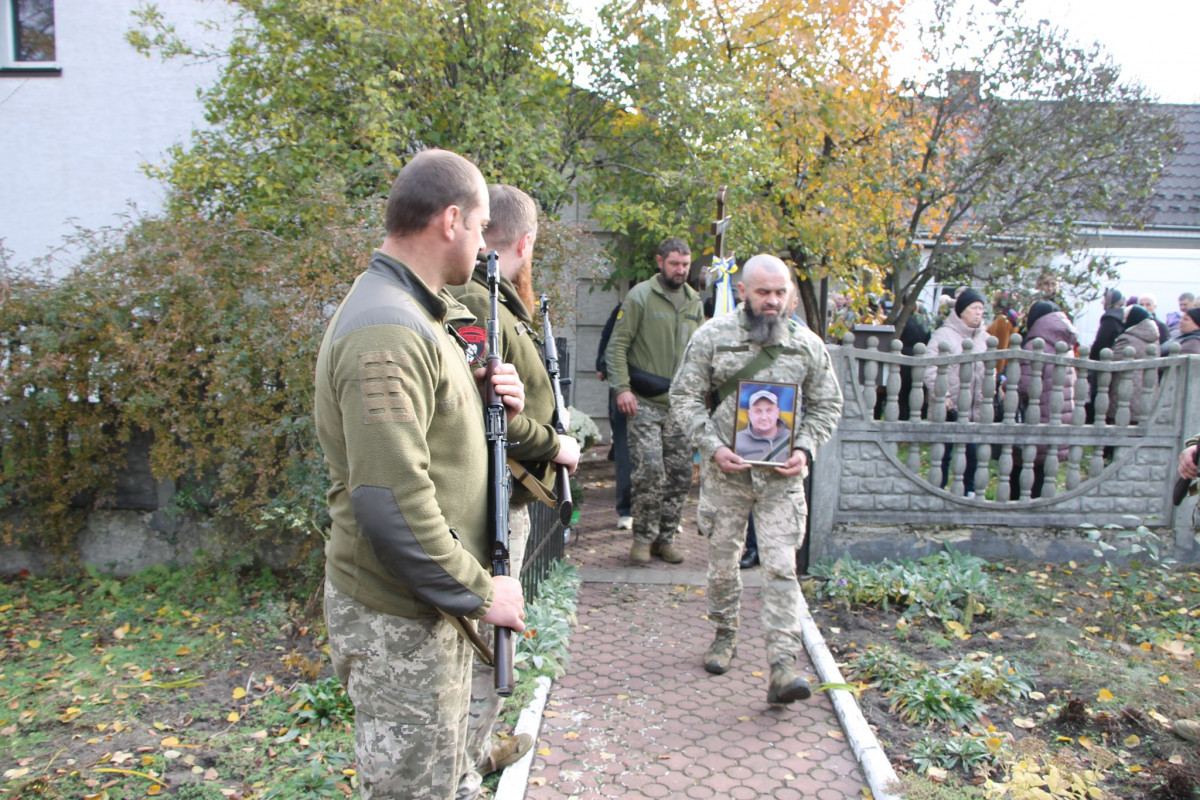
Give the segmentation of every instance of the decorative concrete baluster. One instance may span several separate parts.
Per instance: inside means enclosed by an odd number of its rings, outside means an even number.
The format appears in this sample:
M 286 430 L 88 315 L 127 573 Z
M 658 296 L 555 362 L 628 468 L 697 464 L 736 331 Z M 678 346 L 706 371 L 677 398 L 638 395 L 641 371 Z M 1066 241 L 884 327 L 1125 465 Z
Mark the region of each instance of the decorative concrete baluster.
M 1131 371 L 1124 371 L 1119 374 L 1116 388 L 1117 394 L 1117 404 L 1114 419 L 1114 424 L 1119 427 L 1127 427 L 1130 423 L 1132 410 L 1131 405 L 1133 389 Z M 1126 346 L 1120 354 L 1120 361 L 1125 362 L 1132 360 L 1136 356 L 1133 346 Z
M 969 361 L 958 364 L 959 378 L 959 390 L 955 405 L 958 413 L 957 422 L 964 430 L 970 430 L 966 426 L 970 424 L 970 415 L 973 399 L 972 382 L 975 363 Z M 957 496 L 965 496 L 966 444 L 960 442 L 954 446 L 950 467 L 951 474 L 947 484 L 950 491 Z M 973 342 L 966 338 L 962 343 L 962 355 L 970 355 L 973 350 Z
M 1097 377 L 1097 389 L 1093 402 L 1094 420 L 1093 427 L 1103 428 L 1108 426 L 1107 415 L 1109 404 L 1109 392 L 1114 373 L 1107 371 L 1100 371 Z M 1098 444 L 1093 446 L 1090 466 L 1090 476 L 1098 476 L 1103 471 L 1104 465 L 1103 446 Z M 1103 348 L 1100 352 L 1100 362 L 1105 363 L 1111 363 L 1113 356 L 1112 351 L 1108 348 Z
M 1061 427 L 1067 369 L 1066 364 L 1055 364 L 1052 373 L 1052 383 L 1049 406 L 1049 424 L 1052 428 Z M 1048 447 L 1044 465 L 1043 483 L 1041 490 L 1041 497 L 1052 497 L 1056 492 L 1059 467 L 1059 446 L 1051 443 Z M 1055 355 L 1060 358 L 1065 357 L 1067 350 L 1067 344 L 1061 341 L 1055 344 Z
M 898 364 L 889 364 L 886 385 L 886 398 L 884 412 L 884 420 L 891 422 L 897 421 L 899 416 L 900 372 Z M 898 339 L 893 339 L 890 345 L 892 355 L 900 356 L 903 343 Z
M 923 380 L 918 377 L 921 367 L 913 366 L 913 373 L 912 386 L 909 396 L 909 412 L 908 419 L 912 421 L 921 420 L 921 410 L 924 403 L 924 387 Z M 912 441 L 909 446 L 907 465 L 913 474 L 918 474 L 920 469 L 920 444 Z M 917 343 L 914 347 L 914 357 L 919 359 L 925 355 L 926 347 L 925 343 Z
M 1030 360 L 1030 378 L 1028 389 L 1028 402 L 1026 407 L 1024 420 L 1026 425 L 1039 425 L 1041 413 L 1040 409 L 1043 386 L 1043 364 L 1039 361 Z M 1022 449 L 1022 466 L 1018 479 L 1020 500 L 1027 500 L 1031 498 L 1034 479 L 1034 468 L 1037 452 L 1037 444 L 1029 441 Z M 1037 337 L 1032 343 L 1032 353 L 1039 355 L 1044 354 L 1045 341 Z
M 1145 356 L 1148 366 L 1143 372 L 1141 405 L 1142 411 L 1142 419 L 1138 422 L 1148 423 L 1152 405 L 1153 397 L 1158 381 L 1158 369 L 1155 363 L 1159 350 L 1157 345 L 1150 344 L 1146 346 Z
M 867 353 L 864 353 L 863 368 L 862 400 L 865 419 L 873 419 L 877 398 L 879 363 L 867 354 L 873 355 L 878 349 L 878 337 L 872 336 L 867 338 Z
M 1010 339 L 1010 355 L 1005 372 L 1005 394 L 1003 402 L 1003 418 L 1005 422 L 1011 423 L 1015 421 L 1019 400 L 1017 389 L 1020 375 L 1020 359 L 1024 354 L 1020 347 L 1022 339 L 1019 334 L 1013 333 Z M 998 479 L 996 499 L 999 503 L 1011 500 L 1010 479 L 1014 462 L 1014 445 L 1001 445 L 1001 452 L 998 464 Z
M 1071 422 L 1072 427 L 1076 429 L 1082 428 L 1086 421 L 1086 406 L 1089 391 L 1088 376 L 1088 371 L 1077 366 L 1074 390 L 1074 403 Z M 1081 478 L 1081 469 L 1083 449 L 1083 445 L 1071 445 L 1069 451 L 1066 484 L 1067 491 L 1072 490 L 1079 485 Z M 1079 358 L 1086 360 L 1088 349 L 1084 346 L 1080 351 Z
M 996 373 L 992 362 L 985 362 L 985 375 L 983 383 L 982 404 L 980 411 L 980 423 L 985 424 L 993 423 L 994 413 L 994 402 L 997 386 Z M 988 483 L 991 445 L 979 445 L 975 477 L 975 484 L 977 496 L 983 499 Z M 987 341 L 987 349 L 994 352 L 998 344 L 998 340 L 993 336 L 988 336 Z
M 948 391 L 948 364 L 939 364 L 936 368 L 933 396 L 929 400 L 929 406 L 928 417 L 933 422 L 946 422 L 946 399 Z M 931 445 L 930 452 L 929 475 L 929 482 L 935 486 L 941 487 L 943 480 L 941 464 L 945 449 L 945 443 L 938 442 Z M 949 355 L 949 344 L 942 341 L 939 345 L 939 355 Z

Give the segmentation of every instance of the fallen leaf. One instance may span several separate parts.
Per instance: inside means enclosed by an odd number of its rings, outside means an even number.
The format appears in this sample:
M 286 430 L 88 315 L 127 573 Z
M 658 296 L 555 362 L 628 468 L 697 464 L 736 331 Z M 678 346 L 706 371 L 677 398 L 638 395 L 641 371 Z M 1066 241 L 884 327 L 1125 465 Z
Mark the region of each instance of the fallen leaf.
M 1023 729 L 1032 729 L 1037 727 L 1035 722 L 1033 720 L 1026 718 L 1016 717 L 1012 719 L 1012 724 Z
M 564 734 L 564 739 L 573 740 L 579 738 L 579 734 L 573 731 L 569 731 Z
M 240 687 L 235 687 L 232 692 L 232 697 L 235 699 L 240 699 L 246 697 L 246 692 L 244 688 Z
M 1128 747 L 1137 747 L 1140 743 L 1140 737 L 1135 734 L 1133 734 L 1123 739 L 1123 744 Z
M 1098 693 L 1098 701 L 1101 702 L 1105 702 L 1105 703 L 1114 701 L 1115 697 L 1108 689 L 1101 689 Z
M 532 777 L 528 779 L 529 785 L 539 787 L 546 785 L 546 777 L 536 776 L 538 777 Z
M 548 747 L 543 747 L 537 751 L 537 755 L 546 756 L 551 755 L 551 749 Z

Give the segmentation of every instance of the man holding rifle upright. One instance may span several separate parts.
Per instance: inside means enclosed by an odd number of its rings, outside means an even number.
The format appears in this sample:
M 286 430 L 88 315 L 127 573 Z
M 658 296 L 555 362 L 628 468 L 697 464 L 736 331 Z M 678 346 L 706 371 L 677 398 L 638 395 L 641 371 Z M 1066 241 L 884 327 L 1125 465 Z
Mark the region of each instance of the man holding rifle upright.
M 525 410 L 508 423 L 509 456 L 515 478 L 509 512 L 509 546 L 510 574 L 519 577 L 530 526 L 528 503 L 545 497 L 553 464 L 563 464 L 573 473 L 578 463 L 581 451 L 575 439 L 557 434 L 552 423 L 556 403 L 546 368 L 531 335 L 533 330 L 532 254 L 537 233 L 537 208 L 533 199 L 516 187 L 494 184 L 489 186 L 490 222 L 484 234 L 487 249 L 498 252 L 501 275 L 499 317 L 503 362 L 514 364 L 525 388 Z M 533 744 L 527 733 L 491 745 L 491 733 L 504 701 L 494 690 L 492 669 L 477 661 L 474 667 L 468 742 L 469 753 L 483 775 L 515 763 Z M 467 284 L 452 288 L 450 293 L 472 312 L 476 320 L 457 329 L 460 335 L 470 342 L 480 341 L 490 313 L 486 267 L 480 264 Z M 480 346 L 477 367 L 487 357 Z
M 488 466 L 481 392 L 455 329 L 474 318 L 445 289 L 469 281 L 489 217 L 488 189 L 478 169 L 463 157 L 437 149 L 415 155 L 396 177 L 386 205 L 386 237 L 333 316 L 321 344 L 316 366 L 314 419 L 332 483 L 327 494 L 332 525 L 326 552 L 325 614 L 333 666 L 355 706 L 355 763 L 364 798 L 454 798 L 463 783 L 479 784 L 466 748 L 472 649 L 464 635 L 476 620 L 523 631 L 524 605 L 519 580 L 486 569 L 491 542 L 486 522 Z M 501 364 L 491 379 L 510 417 L 523 409 L 523 388 L 513 366 Z

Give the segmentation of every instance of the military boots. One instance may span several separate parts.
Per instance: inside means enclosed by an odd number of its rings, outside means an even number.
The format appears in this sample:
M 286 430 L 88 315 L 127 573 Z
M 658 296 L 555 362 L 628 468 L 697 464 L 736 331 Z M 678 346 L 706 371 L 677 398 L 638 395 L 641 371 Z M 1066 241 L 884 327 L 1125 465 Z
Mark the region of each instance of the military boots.
M 811 691 L 809 684 L 806 680 L 797 676 L 791 666 L 782 663 L 772 665 L 767 701 L 773 704 L 788 704 L 798 700 L 804 700 L 810 697 Z
M 632 544 L 629 557 L 630 563 L 634 565 L 643 565 L 650 563 L 651 553 L 651 544 L 648 542 L 640 542 L 635 540 Z
M 674 546 L 673 543 L 663 543 L 657 541 L 651 544 L 650 551 L 651 555 L 661 558 L 664 562 L 671 563 L 681 563 L 684 559 L 683 553 Z
M 718 630 L 715 638 L 704 657 L 704 667 L 707 672 L 718 675 L 723 674 L 729 670 L 732 659 L 736 656 L 736 636 L 734 630 Z

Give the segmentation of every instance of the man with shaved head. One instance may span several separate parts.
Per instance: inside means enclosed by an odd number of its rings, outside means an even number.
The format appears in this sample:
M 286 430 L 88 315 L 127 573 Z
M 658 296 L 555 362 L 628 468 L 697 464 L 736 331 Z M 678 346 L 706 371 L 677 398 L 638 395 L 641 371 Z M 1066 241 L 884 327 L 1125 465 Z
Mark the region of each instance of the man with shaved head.
M 524 607 L 521 585 L 515 577 L 491 575 L 487 519 L 488 463 L 479 370 L 473 373 L 455 328 L 475 317 L 446 290 L 470 280 L 490 214 L 488 189 L 478 169 L 463 157 L 443 150 L 426 150 L 414 156 L 397 175 L 387 202 L 384 239 L 329 322 L 316 362 L 314 416 L 318 437 L 332 482 L 326 495 L 332 524 L 326 548 L 325 616 L 332 666 L 354 704 L 356 769 L 363 798 L 455 798 L 461 784 L 478 788 L 479 779 L 467 754 L 467 720 L 473 650 L 462 634 L 475 620 L 523 631 Z M 501 364 L 492 379 L 511 418 L 523 410 L 524 392 L 513 365 Z
M 679 424 L 701 455 L 701 482 L 698 523 L 701 534 L 708 537 L 708 613 L 717 633 L 703 660 L 706 671 L 718 675 L 727 672 L 735 655 L 742 586 L 739 565 L 748 515 L 754 514 L 763 578 L 763 619 L 770 670 L 767 702 L 784 704 L 810 697 L 809 683 L 794 671 L 801 644 L 799 586 L 796 579 L 795 553 L 803 541 L 807 511 L 802 480 L 814 450 L 831 436 L 842 410 L 842 396 L 830 357 L 820 338 L 789 317 L 795 288 L 787 265 L 774 255 L 759 254 L 746 261 L 738 288 L 741 304 L 739 311 L 707 321 L 691 339 L 670 389 L 671 408 Z M 789 448 L 778 465 L 752 465 L 733 450 L 738 407 L 737 382 L 751 379 L 756 383 L 796 384 L 794 406 L 782 410 L 798 415 Z M 705 401 L 714 391 L 718 392 L 711 411 Z

